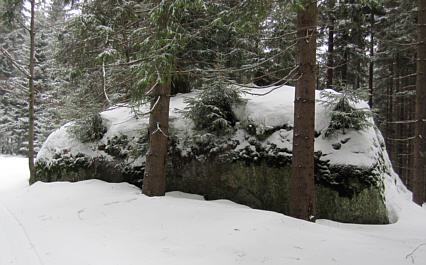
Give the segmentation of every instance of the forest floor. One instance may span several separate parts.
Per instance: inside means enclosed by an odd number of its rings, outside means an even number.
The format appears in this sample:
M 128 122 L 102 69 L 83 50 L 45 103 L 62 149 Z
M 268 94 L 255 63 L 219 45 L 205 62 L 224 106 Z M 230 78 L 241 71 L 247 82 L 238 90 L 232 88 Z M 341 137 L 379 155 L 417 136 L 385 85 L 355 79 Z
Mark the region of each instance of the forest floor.
M 176 192 L 169 193 L 164 197 L 149 198 L 143 195 L 137 187 L 125 183 L 113 184 L 93 180 L 76 183 L 38 183 L 28 186 L 27 160 L 23 158 L 0 156 L 0 265 L 146 265 L 150 264 L 163 265 L 197 265 L 208 264 L 217 265 L 240 264 L 299 264 L 303 265 L 322 264 L 426 264 L 426 208 L 416 206 L 401 195 L 395 194 L 397 222 L 389 225 L 366 225 L 346 224 L 323 220 L 312 223 L 302 221 L 277 213 L 253 209 L 224 200 L 206 201 L 200 196 Z

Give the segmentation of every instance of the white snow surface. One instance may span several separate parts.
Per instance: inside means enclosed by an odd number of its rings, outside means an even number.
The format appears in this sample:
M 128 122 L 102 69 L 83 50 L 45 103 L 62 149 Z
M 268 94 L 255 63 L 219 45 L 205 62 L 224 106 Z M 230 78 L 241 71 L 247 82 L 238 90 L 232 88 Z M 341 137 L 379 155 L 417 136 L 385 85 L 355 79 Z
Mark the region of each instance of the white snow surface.
M 146 197 L 134 186 L 125 183 L 115 184 L 94 180 L 72 183 L 65 182 L 28 184 L 27 160 L 19 157 L 0 157 L 0 265 L 31 265 L 184 265 L 279 264 L 318 265 L 335 264 L 347 265 L 372 264 L 426 264 L 426 209 L 413 205 L 405 189 L 398 189 L 392 181 L 386 182 L 386 196 L 390 199 L 399 218 L 396 223 L 389 225 L 366 225 L 344 224 L 320 219 L 315 224 L 288 217 L 282 214 L 266 211 L 256 210 L 224 200 L 206 202 L 201 196 L 175 192 L 168 193 L 165 197 Z

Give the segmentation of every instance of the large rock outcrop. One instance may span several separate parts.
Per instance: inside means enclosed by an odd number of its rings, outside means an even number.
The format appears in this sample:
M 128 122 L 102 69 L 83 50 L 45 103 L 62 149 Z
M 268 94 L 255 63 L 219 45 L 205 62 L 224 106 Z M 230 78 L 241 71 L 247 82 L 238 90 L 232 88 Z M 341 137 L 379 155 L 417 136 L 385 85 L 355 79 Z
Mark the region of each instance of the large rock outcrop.
M 233 108 L 237 120 L 233 132 L 220 137 L 207 132 L 200 132 L 193 129 L 192 121 L 183 117 L 180 111 L 186 106 L 184 97 L 194 97 L 195 93 L 175 96 L 171 101 L 168 171 L 167 176 L 167 189 L 200 194 L 209 199 L 227 199 L 256 208 L 288 213 L 288 195 L 291 161 L 294 88 L 284 86 L 263 97 L 246 95 L 247 102 Z M 332 117 L 327 106 L 321 103 L 324 99 L 318 91 L 317 95 L 316 134 L 315 146 L 316 156 L 316 166 L 315 170 L 317 203 L 317 218 L 324 218 L 343 222 L 364 223 L 388 223 L 383 181 L 391 170 L 385 160 L 386 154 L 382 137 L 370 118 L 369 125 L 359 130 L 348 128 L 326 137 L 325 133 L 330 125 Z M 72 134 L 74 123 L 67 124 L 49 136 L 39 153 L 36 162 L 36 180 L 45 181 L 77 181 L 95 178 L 111 182 L 120 182 L 125 181 L 140 186 L 142 182 L 146 150 L 147 128 L 147 117 L 136 117 L 130 107 L 122 106 L 100 113 L 106 131 L 99 140 L 83 143 Z M 356 108 L 366 108 L 366 103 L 352 104 Z

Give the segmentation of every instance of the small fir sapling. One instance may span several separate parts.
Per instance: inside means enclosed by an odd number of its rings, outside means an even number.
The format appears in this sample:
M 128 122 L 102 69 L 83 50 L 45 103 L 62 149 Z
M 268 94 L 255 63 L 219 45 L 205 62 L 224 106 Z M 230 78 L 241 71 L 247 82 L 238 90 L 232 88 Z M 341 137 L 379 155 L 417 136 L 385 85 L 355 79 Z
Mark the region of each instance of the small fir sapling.
M 68 128 L 69 133 L 79 140 L 83 143 L 89 142 L 93 142 L 101 139 L 107 130 L 103 123 L 102 117 L 98 114 L 91 114 L 79 120 L 78 120 Z
M 224 135 L 232 132 L 236 119 L 232 111 L 232 105 L 244 102 L 243 100 L 237 87 L 228 86 L 225 82 L 216 80 L 203 89 L 196 98 L 190 98 L 185 101 L 188 105 L 183 112 L 184 116 L 193 120 L 195 125 L 195 129 L 201 131 L 205 130 L 216 135 Z
M 334 135 L 337 131 L 341 130 L 342 134 L 346 134 L 346 129 L 350 129 L 361 130 L 371 125 L 368 119 L 372 114 L 369 109 L 359 109 L 354 107 L 353 104 L 360 102 L 360 97 L 352 91 L 345 90 L 340 93 L 338 93 L 327 91 L 322 91 L 322 96 L 327 99 L 323 102 L 327 107 L 331 109 L 331 120 L 329 125 L 325 132 L 325 138 Z

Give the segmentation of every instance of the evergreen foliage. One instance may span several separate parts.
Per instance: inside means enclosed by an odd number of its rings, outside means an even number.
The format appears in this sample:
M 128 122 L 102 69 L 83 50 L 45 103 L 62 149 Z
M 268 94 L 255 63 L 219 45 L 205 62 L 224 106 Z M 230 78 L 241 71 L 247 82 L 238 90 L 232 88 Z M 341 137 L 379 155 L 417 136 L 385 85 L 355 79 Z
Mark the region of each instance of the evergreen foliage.
M 359 102 L 359 97 L 353 93 L 349 91 L 345 91 L 341 93 L 330 92 L 328 91 L 322 91 L 324 97 L 325 96 L 329 99 L 325 103 L 330 109 L 331 120 L 329 125 L 325 132 L 324 136 L 329 137 L 333 135 L 340 130 L 344 135 L 347 129 L 361 130 L 371 125 L 368 119 L 372 116 L 370 110 L 356 108 L 352 105 Z
M 254 69 L 254 76 L 252 82 L 258 85 L 268 85 L 272 83 L 281 84 L 287 83 L 295 86 L 295 81 L 290 78 L 283 80 L 291 71 L 294 68 L 296 60 L 295 55 L 295 27 L 294 22 L 296 18 L 292 8 L 294 7 L 287 2 L 281 1 L 272 6 L 268 11 L 269 12 L 267 18 L 259 24 L 257 35 L 257 47 L 258 51 L 256 56 L 258 61 L 267 60 L 266 63 L 259 66 Z
M 69 127 L 68 126 L 68 131 L 75 137 L 83 143 L 89 142 L 93 142 L 101 139 L 107 130 L 103 123 L 102 117 L 98 114 L 91 114 L 78 120 Z
M 384 12 L 381 7 L 378 0 L 328 0 L 323 3 L 324 8 L 320 16 L 320 26 L 319 45 L 328 45 L 328 51 L 322 53 L 320 58 L 323 62 L 319 76 L 320 87 L 325 88 L 332 88 L 338 91 L 342 90 L 346 87 L 353 89 L 362 89 L 366 90 L 368 85 L 368 70 L 369 64 L 374 58 L 368 57 L 368 50 L 371 34 L 373 34 L 372 17 L 380 15 Z M 330 68 L 332 69 L 331 83 L 329 84 L 327 75 Z M 332 39 L 330 39 L 330 34 L 332 34 Z
M 35 62 L 36 60 L 34 82 L 36 92 L 35 95 L 34 148 L 37 153 L 48 135 L 55 129 L 61 125 L 60 117 L 60 113 L 58 109 L 59 101 L 62 96 L 58 89 L 61 83 L 56 82 L 57 77 L 53 57 L 52 51 L 55 47 L 53 26 L 48 27 L 55 24 L 49 21 L 45 14 L 41 9 L 36 12 L 36 23 L 35 27 L 36 33 Z M 1 148 L 0 152 L 11 154 L 19 154 L 23 155 L 27 153 L 28 143 L 27 138 L 28 132 L 28 122 L 27 115 L 28 103 L 27 95 L 28 85 L 27 76 L 12 63 L 11 60 L 0 53 L 0 88 L 0 94 L 2 94 L 0 101 L 0 110 L 2 122 L 0 126 L 0 138 Z M 0 37 L 2 48 L 7 51 L 16 63 L 20 65 L 25 71 L 29 50 L 27 30 L 19 26 L 16 20 L 21 18 L 19 14 L 15 18 L 15 22 L 8 25 L 3 25 L 0 30 Z
M 27 104 L 25 91 L 20 87 L 26 84 L 25 81 L 18 78 L 8 78 L 10 79 L 0 81 L 0 152 L 4 154 L 25 154 L 27 145 L 27 135 L 28 125 L 26 117 Z M 18 83 L 21 86 L 17 86 Z
M 223 135 L 231 132 L 236 121 L 236 119 L 233 114 L 232 109 L 233 105 L 244 102 L 241 98 L 238 88 L 230 86 L 223 82 L 213 82 L 211 85 L 200 91 L 198 97 L 187 99 L 188 106 L 184 112 L 185 116 L 193 120 L 196 129 L 201 131 L 202 130 L 219 135 Z
M 377 119 L 378 125 L 385 137 L 387 149 L 394 169 L 410 190 L 412 186 L 414 143 L 411 139 L 414 135 L 414 124 L 409 122 L 415 119 L 414 115 L 416 80 L 416 69 L 417 57 L 416 53 L 417 35 L 417 1 L 401 0 L 403 1 L 387 0 L 382 3 L 387 14 L 377 20 L 377 40 L 375 88 L 374 96 L 376 109 L 380 119 Z

